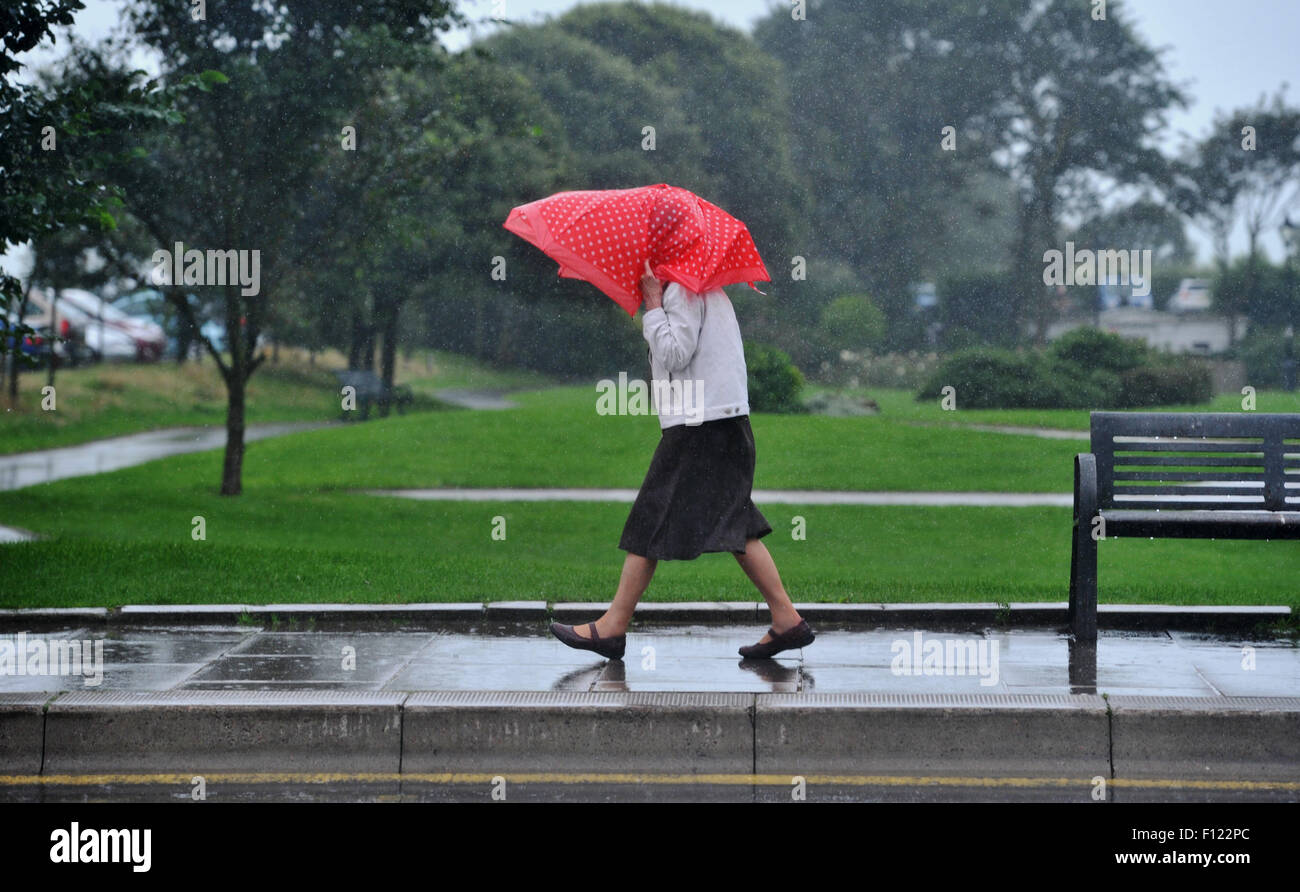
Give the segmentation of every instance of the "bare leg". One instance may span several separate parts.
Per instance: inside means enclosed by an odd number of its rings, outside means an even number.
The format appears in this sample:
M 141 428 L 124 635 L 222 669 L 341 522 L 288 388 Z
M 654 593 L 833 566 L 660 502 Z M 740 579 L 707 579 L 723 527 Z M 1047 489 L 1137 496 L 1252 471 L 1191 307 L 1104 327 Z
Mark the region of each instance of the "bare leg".
M 596 622 L 597 632 L 603 638 L 624 634 L 638 602 L 651 580 L 657 566 L 657 560 L 627 553 L 615 597 L 609 608 Z M 590 638 L 590 631 L 585 624 L 574 626 L 574 631 L 581 637 Z
M 749 539 L 746 544 L 746 552 L 734 555 L 741 567 L 761 593 L 768 605 L 772 616 L 772 626 L 780 634 L 801 623 L 802 618 L 796 610 L 784 588 L 774 561 L 765 546 L 757 539 Z M 765 643 L 771 640 L 771 634 L 765 634 L 759 643 Z

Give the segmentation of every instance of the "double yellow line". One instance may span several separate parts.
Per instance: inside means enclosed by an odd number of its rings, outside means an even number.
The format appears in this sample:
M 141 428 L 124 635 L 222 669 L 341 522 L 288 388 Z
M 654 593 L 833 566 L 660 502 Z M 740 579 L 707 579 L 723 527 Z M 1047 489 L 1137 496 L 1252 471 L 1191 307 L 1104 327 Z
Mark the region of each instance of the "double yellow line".
M 220 772 L 197 775 L 193 773 L 149 773 L 0 775 L 0 787 L 49 786 L 66 787 L 124 785 L 168 786 L 191 786 L 200 775 L 206 784 L 259 785 L 310 785 L 400 783 L 450 785 L 490 785 L 500 778 L 511 784 L 572 785 L 749 786 L 792 787 L 796 775 L 784 774 L 569 773 L 565 772 L 507 773 L 398 773 L 394 772 L 350 773 L 308 772 Z M 908 776 L 894 775 L 801 775 L 807 786 L 856 787 L 1051 788 L 1091 788 L 1091 779 L 1048 777 Z M 1190 790 L 1268 792 L 1300 792 L 1300 781 L 1270 781 L 1115 778 L 1105 780 L 1108 785 L 1121 788 L 1185 789 Z

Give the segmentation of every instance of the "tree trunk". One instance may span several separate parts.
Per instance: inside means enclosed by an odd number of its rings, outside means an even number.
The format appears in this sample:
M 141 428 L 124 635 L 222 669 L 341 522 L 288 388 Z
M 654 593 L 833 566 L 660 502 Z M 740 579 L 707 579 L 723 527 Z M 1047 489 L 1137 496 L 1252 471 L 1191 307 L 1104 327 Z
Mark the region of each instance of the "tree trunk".
M 221 495 L 239 495 L 242 491 L 242 465 L 245 449 L 245 404 L 246 382 L 242 377 L 242 367 L 238 371 L 232 367 L 231 377 L 227 382 L 228 395 L 227 430 L 227 440 L 223 462 Z
M 364 343 L 363 368 L 368 371 L 373 371 L 375 366 L 375 353 L 376 327 L 372 324 L 366 327 L 366 335 Z
M 191 352 L 195 340 L 193 328 L 190 324 L 187 317 L 181 314 L 178 325 L 177 349 L 176 360 L 178 365 L 183 364 Z
M 59 289 L 55 288 L 52 293 L 50 319 L 50 328 L 47 385 L 54 388 L 56 372 L 55 366 L 54 339 L 58 330 L 58 303 Z
M 394 302 L 385 308 L 385 313 L 383 321 L 383 340 L 381 358 L 381 374 L 385 392 L 392 394 L 395 375 L 396 347 L 399 311 L 401 306 Z M 386 401 L 381 404 L 381 417 L 387 417 L 390 413 L 390 402 Z
M 239 495 L 242 491 L 242 465 L 245 449 L 245 403 L 247 375 L 247 352 L 244 345 L 244 333 L 240 324 L 239 299 L 234 290 L 236 286 L 227 285 L 226 301 L 227 339 L 231 356 L 229 370 L 225 377 L 228 394 L 228 408 L 226 424 L 227 438 L 223 462 L 221 495 Z
M 10 355 L 9 400 L 12 407 L 17 408 L 19 381 L 21 370 L 22 339 L 16 332 L 13 336 L 13 343 Z M 26 315 L 31 287 L 30 281 L 28 287 L 24 292 L 19 307 L 15 327 L 21 325 Z
M 352 315 L 350 340 L 348 358 L 348 370 L 354 370 L 359 369 L 364 348 L 365 332 L 361 311 L 354 308 Z

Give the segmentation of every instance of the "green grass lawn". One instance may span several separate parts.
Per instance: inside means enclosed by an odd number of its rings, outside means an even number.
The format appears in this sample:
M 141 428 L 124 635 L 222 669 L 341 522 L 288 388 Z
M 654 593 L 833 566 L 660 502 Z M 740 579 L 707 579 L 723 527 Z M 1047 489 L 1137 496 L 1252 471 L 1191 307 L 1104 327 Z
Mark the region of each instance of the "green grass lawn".
M 41 388 L 47 383 L 44 371 L 22 375 L 19 407 L 10 408 L 6 397 L 0 399 L 0 454 L 47 449 L 148 430 L 179 426 L 225 425 L 226 390 L 212 361 L 199 364 L 103 365 L 58 371 L 56 379 L 56 400 L 53 412 L 41 409 Z M 337 416 L 337 406 L 328 387 L 332 380 L 324 369 L 311 370 L 289 366 L 268 366 L 261 369 L 249 382 L 247 422 L 319 420 Z
M 451 486 L 578 487 L 639 487 L 661 432 L 654 416 L 598 416 L 595 385 L 512 394 L 522 407 L 513 410 L 422 413 L 276 438 L 250 445 L 245 465 L 244 484 L 302 491 Z M 912 426 L 881 417 L 845 418 L 755 415 L 752 420 L 758 450 L 756 488 L 797 489 L 1065 492 L 1072 486 L 1072 458 L 1081 444 L 1031 437 Z M 171 485 L 217 486 L 216 455 L 179 457 L 143 470 L 148 477 L 164 476 Z
M 1055 409 L 962 409 L 958 395 L 956 410 L 944 410 L 938 400 L 916 401 L 914 391 L 884 388 L 837 389 L 809 387 L 808 394 L 824 389 L 850 396 L 875 399 L 883 416 L 893 419 L 956 425 L 967 424 L 989 424 L 1085 431 L 1089 431 L 1089 412 L 1085 410 Z M 1300 413 L 1300 392 L 1262 391 L 1256 394 L 1256 412 Z M 1171 406 L 1133 411 L 1242 412 L 1242 396 L 1222 393 L 1207 404 L 1192 406 Z
M 97 498 L 66 491 L 46 494 L 61 533 L 57 539 L 8 547 L 0 579 L 3 606 L 69 606 L 149 603 L 405 602 L 521 599 L 599 601 L 611 598 L 623 556 L 616 546 L 628 506 L 604 503 L 470 503 L 420 502 L 356 495 L 248 491 L 242 501 L 175 489 L 130 512 L 105 511 Z M 840 602 L 1065 601 L 1069 550 L 1067 509 L 778 506 L 764 510 L 775 531 L 766 539 L 795 600 Z M 1102 602 L 1215 603 L 1295 603 L 1295 595 L 1276 583 L 1300 573 L 1300 554 L 1289 544 L 1110 540 L 1102 543 Z M 662 562 L 647 600 L 759 600 L 730 555 L 706 555 L 693 562 Z M 806 519 L 807 540 L 794 542 L 789 531 L 795 514 Z M 191 518 L 197 514 L 206 520 L 206 541 L 191 540 Z M 505 517 L 506 540 L 492 540 L 493 517 Z
M 18 406 L 10 407 L 6 396 L 0 398 L 0 455 L 78 444 L 113 436 L 177 426 L 223 426 L 226 414 L 226 389 L 214 362 L 206 358 L 200 363 L 106 364 L 57 371 L 55 411 L 43 410 L 41 389 L 47 381 L 44 369 L 22 375 Z M 301 351 L 283 350 L 280 363 L 265 362 L 248 382 L 246 422 L 334 420 L 340 416 L 339 386 L 331 370 L 345 366 L 342 356 L 332 352 L 321 355 L 313 365 Z M 503 388 L 549 385 L 549 379 L 525 372 L 496 370 L 465 358 L 440 351 L 420 351 L 398 362 L 396 380 L 412 387 L 416 395 L 415 411 L 449 408 L 432 397 L 435 390 L 454 387 Z
M 486 486 L 638 486 L 660 433 L 654 417 L 597 416 L 594 385 L 516 394 L 523 407 L 506 411 L 421 413 L 250 443 L 241 498 L 217 496 L 221 452 L 186 455 L 104 475 L 67 480 L 0 494 L 0 520 L 52 538 L 0 549 L 0 606 L 160 603 L 390 602 L 522 599 L 603 601 L 611 597 L 623 555 L 616 546 L 629 506 L 609 503 L 472 503 L 416 502 L 350 492 L 361 487 Z M 762 506 L 775 531 L 768 539 L 792 596 L 808 601 L 1060 601 L 1066 598 L 1069 552 L 1069 509 Z M 1069 492 L 1076 442 L 902 424 L 886 415 L 857 418 L 755 415 L 759 488 L 1041 491 Z M 1295 590 L 1278 582 L 1300 577 L 1300 551 L 1293 543 L 1114 540 L 1102 543 L 1101 598 L 1105 602 L 1299 604 Z M 707 555 L 694 562 L 664 562 L 647 597 L 652 600 L 758 600 L 730 555 Z M 791 517 L 807 518 L 807 541 L 791 540 Z M 491 539 L 492 517 L 506 517 L 506 541 Z M 205 518 L 207 540 L 191 540 L 191 518 Z

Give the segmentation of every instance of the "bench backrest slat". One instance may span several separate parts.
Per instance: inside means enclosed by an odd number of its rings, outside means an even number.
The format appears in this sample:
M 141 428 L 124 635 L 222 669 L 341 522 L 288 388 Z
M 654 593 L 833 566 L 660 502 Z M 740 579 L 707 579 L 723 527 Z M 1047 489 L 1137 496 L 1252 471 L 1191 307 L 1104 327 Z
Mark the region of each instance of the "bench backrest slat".
M 1099 508 L 1211 510 L 1300 510 L 1300 414 L 1169 413 L 1092 412 L 1091 417 L 1091 449 L 1097 459 Z

